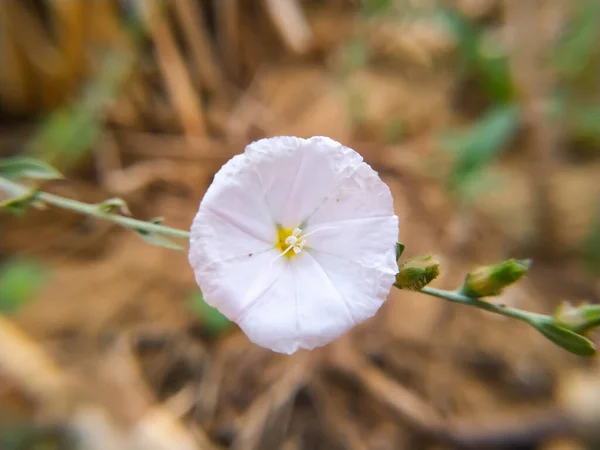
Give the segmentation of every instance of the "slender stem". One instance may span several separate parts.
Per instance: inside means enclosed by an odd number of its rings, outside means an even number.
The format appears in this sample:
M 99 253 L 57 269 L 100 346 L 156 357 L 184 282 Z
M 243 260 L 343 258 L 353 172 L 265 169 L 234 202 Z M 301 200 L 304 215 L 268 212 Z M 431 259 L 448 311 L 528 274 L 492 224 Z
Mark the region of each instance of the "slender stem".
M 117 214 L 104 212 L 97 205 L 85 203 L 44 192 L 40 192 L 37 198 L 45 203 L 64 209 L 105 220 L 115 223 L 124 227 L 143 232 L 158 234 L 184 239 L 189 239 L 189 232 L 153 223 L 127 217 Z M 0 177 L 0 189 L 14 196 L 23 196 L 29 193 L 30 189 L 24 186 L 4 178 Z
M 479 299 L 467 296 L 458 291 L 449 291 L 425 286 L 419 291 L 425 294 L 453 302 L 476 307 L 490 312 L 517 319 L 531 324 L 534 320 L 545 319 L 549 316 L 506 306 L 502 304 L 496 304 Z

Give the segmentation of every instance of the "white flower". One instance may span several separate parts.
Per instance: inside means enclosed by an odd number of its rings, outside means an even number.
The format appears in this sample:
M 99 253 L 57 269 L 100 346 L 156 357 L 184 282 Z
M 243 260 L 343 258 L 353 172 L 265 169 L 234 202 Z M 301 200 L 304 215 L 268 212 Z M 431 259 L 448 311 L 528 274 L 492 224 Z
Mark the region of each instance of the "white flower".
M 309 349 L 327 344 L 374 314 L 385 300 L 394 282 L 397 269 L 394 244 L 398 236 L 398 218 L 394 215 L 391 191 L 358 153 L 324 136 L 305 139 L 293 137 L 276 137 L 255 142 L 246 147 L 244 154 L 235 156 L 220 169 L 203 199 L 192 226 L 189 259 L 206 302 L 237 323 L 252 342 L 279 352 L 291 354 L 300 348 Z

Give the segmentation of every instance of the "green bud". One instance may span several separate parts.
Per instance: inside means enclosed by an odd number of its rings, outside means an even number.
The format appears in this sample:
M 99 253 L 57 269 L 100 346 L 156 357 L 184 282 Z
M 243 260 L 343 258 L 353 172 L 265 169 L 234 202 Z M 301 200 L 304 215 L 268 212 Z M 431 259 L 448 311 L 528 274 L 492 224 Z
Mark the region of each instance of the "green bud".
M 418 291 L 435 279 L 439 274 L 440 261 L 438 257 L 434 255 L 429 255 L 412 258 L 403 263 L 399 268 L 399 272 L 396 276 L 395 286 L 400 289 L 413 290 Z
M 495 265 L 479 267 L 467 275 L 463 286 L 461 290 L 465 295 L 472 297 L 480 297 L 495 296 L 501 294 L 504 288 L 512 284 L 522 278 L 527 272 L 531 264 L 531 260 L 519 260 L 511 259 Z
M 584 333 L 600 325 L 600 305 L 583 303 L 575 308 L 570 302 L 563 302 L 556 310 L 553 316 L 556 323 L 577 333 Z
M 580 356 L 593 356 L 596 352 L 594 344 L 584 336 L 552 322 L 549 320 L 545 320 L 541 319 L 531 323 L 537 330 L 554 343 L 570 352 Z
M 116 212 L 120 214 L 130 216 L 131 213 L 126 203 L 123 199 L 117 198 L 112 198 L 97 204 L 97 206 L 101 212 L 109 214 Z

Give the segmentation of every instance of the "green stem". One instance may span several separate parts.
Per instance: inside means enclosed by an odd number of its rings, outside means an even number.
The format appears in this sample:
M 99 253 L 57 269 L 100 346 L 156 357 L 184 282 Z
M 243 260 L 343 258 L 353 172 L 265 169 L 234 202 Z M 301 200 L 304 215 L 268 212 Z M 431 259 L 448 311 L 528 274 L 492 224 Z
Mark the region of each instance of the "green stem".
M 419 291 L 425 294 L 453 302 L 475 307 L 490 312 L 520 320 L 527 323 L 532 324 L 534 320 L 547 319 L 550 317 L 545 315 L 514 308 L 501 304 L 496 304 L 472 297 L 467 296 L 459 291 L 449 291 L 425 286 Z
M 45 203 L 61 208 L 115 223 L 124 227 L 132 229 L 136 231 L 169 236 L 189 240 L 189 232 L 153 223 L 122 216 L 118 214 L 104 212 L 97 205 L 85 203 L 44 192 L 39 192 L 37 198 Z M 29 193 L 30 189 L 17 183 L 11 181 L 5 178 L 0 177 L 0 189 L 14 196 L 23 196 Z

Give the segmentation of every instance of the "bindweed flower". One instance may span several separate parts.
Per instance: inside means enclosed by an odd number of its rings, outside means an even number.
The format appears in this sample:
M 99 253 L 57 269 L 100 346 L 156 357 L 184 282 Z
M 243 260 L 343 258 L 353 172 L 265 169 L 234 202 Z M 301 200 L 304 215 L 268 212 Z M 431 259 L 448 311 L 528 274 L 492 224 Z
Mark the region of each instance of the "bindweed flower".
M 276 137 L 257 141 L 247 146 L 243 154 L 235 156 L 220 169 L 202 201 L 191 230 L 189 260 L 207 303 L 238 324 L 252 342 L 275 351 L 290 354 L 299 349 L 310 349 L 327 344 L 374 314 L 386 299 L 394 282 L 397 269 L 394 244 L 398 236 L 398 218 L 394 215 L 391 191 L 357 152 L 326 137 L 299 138 L 293 137 Z

